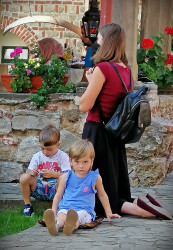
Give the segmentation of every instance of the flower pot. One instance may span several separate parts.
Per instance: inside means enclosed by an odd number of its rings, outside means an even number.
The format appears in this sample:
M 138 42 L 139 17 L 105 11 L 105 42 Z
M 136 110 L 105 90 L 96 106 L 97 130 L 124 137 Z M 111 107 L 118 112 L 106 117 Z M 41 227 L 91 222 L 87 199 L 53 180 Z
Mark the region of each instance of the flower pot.
M 69 74 L 65 74 L 63 79 L 64 87 L 67 83 L 70 75 Z
M 31 79 L 32 87 L 31 89 L 27 89 L 23 91 L 26 92 L 33 92 L 33 93 L 37 92 L 38 87 L 41 87 L 42 85 L 42 81 L 41 76 L 31 76 L 30 79 Z M 1 74 L 1 80 L 3 84 L 7 91 L 8 92 L 15 92 L 12 89 L 10 85 L 11 81 L 12 80 L 11 75 L 7 74 Z
M 37 75 L 35 76 L 30 76 L 31 84 L 32 84 L 32 88 L 31 89 L 27 89 L 23 92 L 29 92 L 36 93 L 39 87 L 42 87 L 42 81 L 41 76 Z
M 30 76 L 31 84 L 32 82 L 32 87 L 31 89 L 27 89 L 22 92 L 24 92 L 28 93 L 29 92 L 36 93 L 38 88 L 41 87 L 42 87 L 42 81 L 41 76 L 37 75 L 39 76 Z M 0 77 L 1 75 L 1 80 L 3 84 L 7 91 L 8 92 L 14 92 L 11 87 L 10 85 L 12 78 L 11 80 L 11 75 L 7 74 L 1 74 Z M 64 85 L 65 86 L 68 80 L 69 76 L 69 74 L 65 74 L 63 79 Z
M 7 91 L 8 92 L 13 92 L 13 91 L 10 86 L 11 78 L 12 77 L 8 74 L 1 74 L 0 77 L 1 75 L 1 80 L 3 84 L 3 85 Z

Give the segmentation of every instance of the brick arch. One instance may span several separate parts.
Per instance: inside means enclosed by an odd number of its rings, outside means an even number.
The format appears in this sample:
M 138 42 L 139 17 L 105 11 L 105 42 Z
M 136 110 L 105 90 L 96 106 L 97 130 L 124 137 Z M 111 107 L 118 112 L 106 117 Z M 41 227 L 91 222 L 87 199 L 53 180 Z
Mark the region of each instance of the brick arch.
M 20 25 L 10 30 L 10 32 L 11 32 L 19 37 L 25 42 L 28 47 L 29 47 L 30 44 L 35 43 L 37 42 L 38 38 L 37 36 L 31 28 L 29 28 L 25 25 Z M 1 29 L 4 30 L 9 24 L 15 22 L 13 21 L 19 20 L 12 17 L 8 18 L 7 16 L 4 16 L 2 21 L 1 24 Z

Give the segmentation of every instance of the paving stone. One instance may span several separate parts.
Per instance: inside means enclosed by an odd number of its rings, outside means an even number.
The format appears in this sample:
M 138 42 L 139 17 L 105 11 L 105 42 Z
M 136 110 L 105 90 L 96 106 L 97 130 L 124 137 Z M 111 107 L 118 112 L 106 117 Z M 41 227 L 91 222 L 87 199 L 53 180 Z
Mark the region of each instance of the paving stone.
M 50 236 L 46 228 L 38 224 L 32 228 L 30 228 L 18 234 L 5 237 L 0 240 L 0 250 L 16 250 L 20 249 L 29 250 L 33 249 L 36 250 L 52 250 L 56 249 L 61 250 L 77 250 L 81 249 L 94 250 L 117 250 L 115 249 L 130 250 L 173 250 L 172 244 L 173 240 L 173 220 L 166 220 L 155 218 L 146 219 L 128 215 L 124 215 L 119 219 L 114 219 L 109 223 L 105 218 L 99 226 L 93 229 L 79 229 L 70 236 L 65 236 L 61 230 L 58 236 Z M 165 180 L 163 184 L 148 188 L 132 188 L 132 192 L 135 197 L 138 197 L 138 195 L 150 193 L 156 194 L 165 201 L 169 201 L 169 205 L 173 208 L 173 170 Z M 4 201 L 15 202 L 19 205 L 19 202 L 23 202 L 20 192 L 19 185 L 14 183 L 12 184 L 0 185 L 1 191 L 0 202 Z M 37 207 L 39 203 L 34 203 L 36 201 L 32 200 L 35 206 Z

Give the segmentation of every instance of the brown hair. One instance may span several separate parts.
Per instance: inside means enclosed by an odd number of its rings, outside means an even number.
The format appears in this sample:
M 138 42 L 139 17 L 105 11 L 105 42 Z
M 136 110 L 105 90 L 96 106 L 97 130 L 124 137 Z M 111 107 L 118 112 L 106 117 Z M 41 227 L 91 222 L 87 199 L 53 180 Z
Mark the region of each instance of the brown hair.
M 87 154 L 92 160 L 95 156 L 95 153 L 94 148 L 91 142 L 87 140 L 80 139 L 80 140 L 75 141 L 71 146 L 69 150 L 69 157 L 72 159 L 79 159 L 85 157 Z
M 43 144 L 45 146 L 50 146 L 54 145 L 59 142 L 60 138 L 60 133 L 58 129 L 54 126 L 53 125 L 49 125 L 45 127 L 44 127 L 40 133 L 39 138 L 39 142 Z
M 98 31 L 103 37 L 103 43 L 100 47 L 99 49 L 93 57 L 94 63 L 95 64 L 105 61 L 113 61 L 119 63 L 122 61 L 126 66 L 128 63 L 128 61 L 125 52 L 125 34 L 124 30 L 122 26 L 118 24 L 110 23 L 112 24 L 104 24 L 106 25 L 100 27 Z

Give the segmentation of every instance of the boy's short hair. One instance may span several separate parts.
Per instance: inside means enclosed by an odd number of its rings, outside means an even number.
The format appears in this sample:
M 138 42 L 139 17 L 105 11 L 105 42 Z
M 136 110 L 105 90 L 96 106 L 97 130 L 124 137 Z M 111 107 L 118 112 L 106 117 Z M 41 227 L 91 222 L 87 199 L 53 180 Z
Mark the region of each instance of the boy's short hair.
M 87 154 L 92 160 L 95 156 L 95 151 L 93 145 L 90 141 L 81 139 L 79 140 L 78 140 L 73 143 L 72 144 L 69 150 L 69 157 L 72 159 L 79 159 L 85 157 Z
M 50 124 L 50 125 L 47 126 L 43 128 L 41 132 L 40 133 L 39 138 L 39 142 L 43 144 L 45 146 L 50 146 L 54 145 L 59 142 L 60 138 L 60 133 L 58 129 L 54 126 Z

